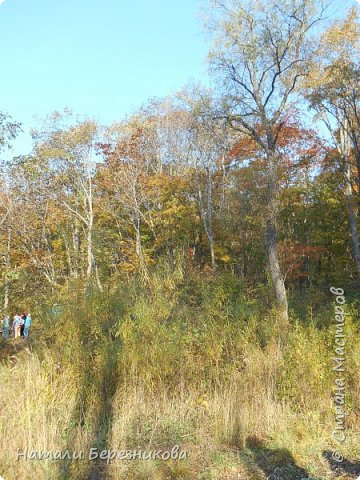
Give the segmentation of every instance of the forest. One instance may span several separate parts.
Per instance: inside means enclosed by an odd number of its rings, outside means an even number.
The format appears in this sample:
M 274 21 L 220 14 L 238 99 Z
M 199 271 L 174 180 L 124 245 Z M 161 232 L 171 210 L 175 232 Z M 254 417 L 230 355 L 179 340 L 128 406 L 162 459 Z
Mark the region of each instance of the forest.
M 204 27 L 211 38 L 208 84 L 192 82 L 165 98 L 152 98 L 112 125 L 103 125 L 68 108 L 50 113 L 32 131 L 33 149 L 26 155 L 8 156 L 23 126 L 7 113 L 0 113 L 1 180 L 0 186 L 0 312 L 3 316 L 29 311 L 32 317 L 29 339 L 0 339 L 0 473 L 4 480 L 255 480 L 356 479 L 360 474 L 360 309 L 360 10 L 355 5 L 341 17 L 329 17 L 326 7 L 312 0 L 214 0 Z M 84 458 L 72 459 L 69 454 L 45 460 L 17 458 L 17 452 L 84 452 Z M 88 458 L 88 451 L 128 452 L 127 459 Z M 181 455 L 151 454 L 179 451 Z

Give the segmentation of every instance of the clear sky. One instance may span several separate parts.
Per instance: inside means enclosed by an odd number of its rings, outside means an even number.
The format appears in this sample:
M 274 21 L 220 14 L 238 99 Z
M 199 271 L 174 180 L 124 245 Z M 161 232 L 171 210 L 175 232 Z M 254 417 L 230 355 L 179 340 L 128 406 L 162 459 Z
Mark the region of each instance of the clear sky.
M 179 89 L 191 79 L 200 79 L 206 76 L 205 59 L 208 47 L 202 33 L 202 25 L 198 17 L 201 4 L 195 0 L 0 0 L 0 33 L 1 69 L 0 111 L 6 111 L 15 119 L 23 123 L 25 131 L 34 123 L 33 115 L 43 116 L 53 111 L 69 107 L 77 113 L 94 116 L 103 123 L 110 123 L 139 106 L 150 97 L 167 95 Z M 15 153 L 28 153 L 30 144 L 25 134 L 16 142 Z
M 206 82 L 206 67 L 205 62 L 208 46 L 202 32 L 202 25 L 198 15 L 204 0 L 6 0 L 0 0 L 0 47 L 1 51 L 0 108 L 22 123 L 26 133 L 34 123 L 33 115 L 41 117 L 53 111 L 69 107 L 77 113 L 93 116 L 103 123 L 110 123 L 135 109 L 151 97 L 168 95 L 179 89 L 192 79 Z M 31 145 L 29 135 L 25 133 L 15 143 L 14 154 L 28 153 Z M 336 10 L 351 6 L 353 0 L 335 0 Z

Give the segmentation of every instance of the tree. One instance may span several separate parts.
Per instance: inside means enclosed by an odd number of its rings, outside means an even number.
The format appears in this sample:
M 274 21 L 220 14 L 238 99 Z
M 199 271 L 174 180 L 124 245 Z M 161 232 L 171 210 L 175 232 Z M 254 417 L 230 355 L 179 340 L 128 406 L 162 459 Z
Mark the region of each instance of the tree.
M 145 182 L 146 177 L 153 172 L 154 163 L 159 166 L 158 162 L 151 163 L 154 158 L 151 154 L 152 148 L 149 148 L 149 142 L 152 136 L 153 128 L 152 123 L 138 115 L 126 121 L 112 126 L 107 133 L 108 143 L 100 145 L 105 157 L 106 163 L 101 170 L 102 180 L 106 185 L 111 198 L 108 207 L 113 211 L 118 209 L 114 206 L 114 202 L 121 206 L 121 209 L 125 214 L 135 234 L 135 252 L 138 264 L 146 280 L 148 277 L 145 252 L 142 237 L 144 226 L 148 226 L 154 238 L 156 238 L 151 212 L 149 208 L 149 198 L 146 191 Z M 162 168 L 160 163 L 160 172 Z
M 13 204 L 9 190 L 8 185 L 7 167 L 6 162 L 1 162 L 1 184 L 2 188 L 0 194 L 0 233 L 4 234 L 6 239 L 5 244 L 5 250 L 1 252 L 3 266 L 4 300 L 4 310 L 7 311 L 9 303 L 9 291 L 10 285 L 9 280 L 9 276 L 11 265 L 11 231 L 9 227 L 9 221 L 13 208 Z M 0 151 L 6 148 L 10 148 L 13 141 L 21 130 L 20 123 L 14 122 L 10 116 L 4 112 L 0 112 Z
M 305 81 L 304 86 L 305 97 L 309 100 L 311 108 L 315 110 L 325 125 L 338 152 L 338 163 L 343 174 L 344 186 L 351 236 L 352 251 L 358 280 L 360 283 L 360 249 L 356 210 L 360 213 L 360 89 L 359 85 L 360 65 L 360 28 L 357 8 L 351 8 L 344 20 L 337 21 L 326 30 L 322 37 L 320 54 L 315 63 L 311 73 Z M 352 154 L 354 155 L 357 172 L 357 203 L 354 195 Z
M 280 2 L 268 0 L 242 2 L 235 0 L 226 2 L 216 1 L 217 8 L 215 17 L 217 34 L 215 48 L 210 54 L 211 70 L 220 81 L 221 97 L 216 117 L 225 119 L 231 128 L 247 136 L 258 144 L 262 151 L 266 164 L 267 208 L 265 231 L 265 238 L 270 272 L 275 291 L 281 322 L 288 323 L 288 305 L 284 277 L 280 267 L 277 246 L 277 226 L 279 183 L 279 163 L 278 142 L 280 133 L 286 119 L 288 106 L 300 79 L 308 73 L 315 48 L 311 41 L 311 35 L 322 16 L 322 12 L 315 8 L 315 3 L 311 0 L 300 0 Z
M 94 207 L 94 191 L 93 178 L 96 170 L 95 149 L 97 130 L 97 124 L 90 120 L 86 120 L 72 124 L 70 115 L 66 114 L 63 116 L 55 112 L 50 119 L 49 130 L 34 132 L 34 137 L 36 141 L 35 150 L 35 155 L 42 165 L 48 188 L 48 198 L 64 209 L 72 219 L 75 256 L 75 261 L 71 264 L 75 266 L 77 275 L 77 269 L 79 245 L 79 228 L 84 228 L 86 248 L 86 270 L 85 274 L 88 288 L 94 278 L 99 289 L 102 290 L 101 282 L 99 277 L 95 253 L 94 236 L 94 220 L 95 216 Z M 67 253 L 70 253 L 67 246 Z
M 216 244 L 214 224 L 215 218 L 220 209 L 221 199 L 216 190 L 220 185 L 219 177 L 224 171 L 224 159 L 229 146 L 228 129 L 223 120 L 215 121 L 208 115 L 204 113 L 204 109 L 210 112 L 212 100 L 211 93 L 196 86 L 191 86 L 183 89 L 178 94 L 163 101 L 158 113 L 157 123 L 159 129 L 163 130 L 165 121 L 167 126 L 166 131 L 162 133 L 161 139 L 167 153 L 167 168 L 169 172 L 176 173 L 187 179 L 191 185 L 197 208 L 202 225 L 202 229 L 206 236 L 213 272 L 216 267 Z M 197 239 L 192 246 L 196 253 Z

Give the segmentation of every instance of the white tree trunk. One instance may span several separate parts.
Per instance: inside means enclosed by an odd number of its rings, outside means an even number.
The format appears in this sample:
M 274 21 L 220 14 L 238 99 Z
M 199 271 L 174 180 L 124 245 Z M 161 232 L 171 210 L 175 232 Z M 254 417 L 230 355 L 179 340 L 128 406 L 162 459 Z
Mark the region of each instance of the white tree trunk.
M 11 231 L 9 227 L 8 231 L 7 248 L 5 259 L 5 267 L 4 288 L 4 311 L 7 312 L 9 304 L 10 289 L 9 280 L 8 273 L 9 275 L 11 256 L 10 258 L 11 252 Z

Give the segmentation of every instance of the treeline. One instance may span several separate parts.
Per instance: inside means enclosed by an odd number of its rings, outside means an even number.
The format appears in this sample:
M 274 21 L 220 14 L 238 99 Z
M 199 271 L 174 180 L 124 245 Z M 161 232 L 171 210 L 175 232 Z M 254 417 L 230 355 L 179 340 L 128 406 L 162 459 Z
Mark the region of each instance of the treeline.
M 32 152 L 2 165 L 0 188 L 0 249 L 2 262 L 1 289 L 3 308 L 7 310 L 31 299 L 52 295 L 71 282 L 103 291 L 134 272 L 140 272 L 144 282 L 148 282 L 150 269 L 162 257 L 182 257 L 187 268 L 205 272 L 232 272 L 250 286 L 273 285 L 281 320 L 288 319 L 288 292 L 309 287 L 356 284 L 360 277 L 359 220 L 360 204 L 359 24 L 358 9 L 352 8 L 343 19 L 325 25 L 325 14 L 309 0 L 263 4 L 272 15 L 263 15 L 258 4 L 229 2 L 215 6 L 213 20 L 214 47 L 209 57 L 215 88 L 210 90 L 197 86 L 188 86 L 172 97 L 150 101 L 132 115 L 109 127 L 100 126 L 91 119 L 79 119 L 68 111 L 52 113 L 33 134 L 34 144 Z M 0 117 L 3 147 L 11 143 L 20 127 L 4 115 Z

